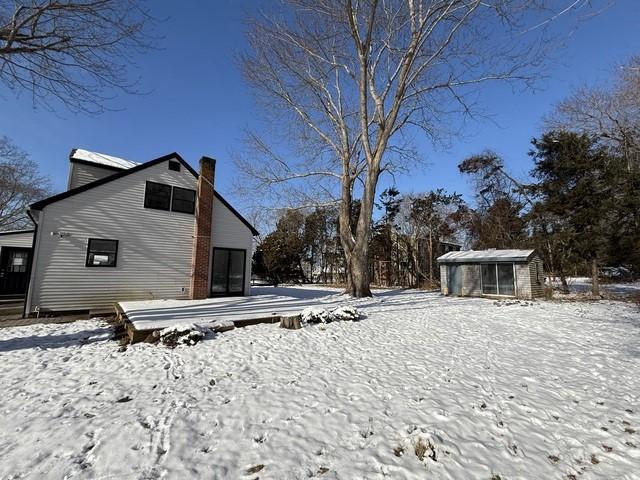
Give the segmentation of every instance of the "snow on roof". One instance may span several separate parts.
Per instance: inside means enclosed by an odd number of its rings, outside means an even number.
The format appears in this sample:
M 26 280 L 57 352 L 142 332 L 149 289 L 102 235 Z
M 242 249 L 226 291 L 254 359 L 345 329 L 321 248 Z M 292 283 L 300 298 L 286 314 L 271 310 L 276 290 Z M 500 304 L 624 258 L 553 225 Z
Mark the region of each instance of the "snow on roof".
M 519 249 L 491 249 L 487 250 L 479 250 L 457 251 L 449 252 L 437 258 L 438 263 L 471 263 L 481 261 L 492 261 L 496 262 L 505 261 L 528 261 L 530 257 L 535 251 L 532 249 L 525 250 Z
M 71 151 L 70 159 L 74 160 L 79 160 L 120 169 L 129 169 L 140 164 L 139 163 L 116 157 L 82 149 L 75 149 Z
M 31 229 L 22 229 L 14 230 L 0 231 L 0 235 L 4 235 L 21 234 L 34 233 L 34 229 L 33 228 Z

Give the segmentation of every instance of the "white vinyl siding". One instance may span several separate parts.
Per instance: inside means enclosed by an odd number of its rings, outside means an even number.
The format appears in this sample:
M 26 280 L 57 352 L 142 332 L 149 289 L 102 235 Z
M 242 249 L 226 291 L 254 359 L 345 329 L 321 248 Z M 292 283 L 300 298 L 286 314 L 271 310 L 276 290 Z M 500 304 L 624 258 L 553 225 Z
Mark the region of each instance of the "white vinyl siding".
M 118 173 L 118 171 L 110 168 L 103 168 L 99 166 L 89 165 L 75 162 L 71 162 L 70 167 L 70 171 L 68 185 L 68 190 L 75 188 L 112 175 Z
M 216 197 L 214 197 L 213 214 L 212 250 L 214 247 L 223 248 L 242 249 L 246 250 L 245 278 L 244 295 L 250 295 L 251 269 L 253 239 L 253 235 L 250 229 L 230 210 Z M 213 251 L 210 252 L 211 262 L 213 259 Z M 211 283 L 211 279 L 209 279 L 209 284 Z
M 168 170 L 168 160 L 160 163 L 46 206 L 41 214 L 38 230 L 38 240 L 35 251 L 35 265 L 27 308 L 28 313 L 34 312 L 37 306 L 43 311 L 81 310 L 110 307 L 118 300 L 171 298 L 189 298 L 194 223 L 195 215 L 144 208 L 145 184 L 147 180 L 190 189 L 196 189 L 196 179 L 185 167 L 179 172 Z M 88 238 L 118 240 L 117 266 L 113 268 L 89 268 L 85 266 Z
M 5 246 L 12 247 L 16 247 L 31 248 L 33 239 L 33 232 L 19 232 L 15 233 L 4 233 L 0 234 L 0 249 Z

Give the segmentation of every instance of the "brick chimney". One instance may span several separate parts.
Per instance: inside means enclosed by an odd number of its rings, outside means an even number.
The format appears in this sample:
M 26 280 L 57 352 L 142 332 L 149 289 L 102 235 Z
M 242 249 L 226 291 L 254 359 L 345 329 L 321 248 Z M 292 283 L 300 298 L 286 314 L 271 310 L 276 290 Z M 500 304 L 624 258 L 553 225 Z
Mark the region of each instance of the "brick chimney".
M 214 196 L 215 160 L 207 157 L 201 157 L 200 162 L 200 172 L 197 187 L 197 197 L 195 215 L 195 227 L 192 254 L 192 263 L 190 299 L 203 299 L 209 296 L 209 284 L 211 241 L 212 227 L 212 215 Z

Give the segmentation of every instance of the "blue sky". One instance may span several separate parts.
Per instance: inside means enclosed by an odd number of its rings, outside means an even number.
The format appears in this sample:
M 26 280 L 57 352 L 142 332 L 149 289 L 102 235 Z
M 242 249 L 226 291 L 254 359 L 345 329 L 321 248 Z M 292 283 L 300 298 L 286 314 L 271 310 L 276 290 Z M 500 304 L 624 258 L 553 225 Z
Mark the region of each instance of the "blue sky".
M 217 189 L 234 203 L 242 205 L 242 199 L 234 195 L 232 183 L 235 175 L 231 154 L 239 149 L 243 130 L 255 123 L 256 115 L 251 92 L 243 82 L 234 57 L 245 45 L 243 34 L 245 13 L 256 11 L 258 2 L 246 0 L 219 0 L 215 2 L 180 2 L 166 1 L 151 2 L 155 16 L 166 19 L 157 30 L 165 37 L 158 42 L 159 50 L 150 52 L 139 58 L 132 74 L 141 76 L 141 87 L 150 93 L 139 96 L 121 96 L 109 105 L 116 110 L 97 116 L 75 115 L 59 108 L 56 114 L 40 109 L 34 109 L 27 94 L 17 99 L 0 85 L 0 135 L 6 135 L 38 162 L 43 172 L 51 177 L 56 191 L 65 190 L 69 151 L 76 146 L 137 161 L 146 161 L 176 150 L 194 166 L 203 154 L 218 159 Z M 586 23 L 568 39 L 568 44 L 548 71 L 549 79 L 540 85 L 543 90 L 533 93 L 514 93 L 508 85 L 495 85 L 482 91 L 482 103 L 494 120 L 470 124 L 464 137 L 455 139 L 450 149 L 435 151 L 425 142 L 419 143 L 430 164 L 414 169 L 411 175 L 397 178 L 397 186 L 404 191 L 422 191 L 440 187 L 469 194 L 468 186 L 457 170 L 457 164 L 468 155 L 490 148 L 503 155 L 509 168 L 516 174 L 525 175 L 531 166 L 527 155 L 530 139 L 540 133 L 540 120 L 553 104 L 566 96 L 574 86 L 606 81 L 615 65 L 640 52 L 640 3 L 636 0 L 619 0 L 601 14 Z

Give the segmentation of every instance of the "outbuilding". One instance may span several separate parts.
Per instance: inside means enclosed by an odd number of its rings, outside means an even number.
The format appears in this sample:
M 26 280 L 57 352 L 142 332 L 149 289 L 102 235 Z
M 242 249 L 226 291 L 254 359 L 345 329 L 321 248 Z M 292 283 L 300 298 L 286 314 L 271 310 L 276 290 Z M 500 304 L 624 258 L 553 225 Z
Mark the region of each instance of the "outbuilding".
M 544 295 L 544 280 L 543 263 L 535 250 L 497 249 L 482 250 L 452 251 L 441 256 L 437 259 L 440 269 L 442 295 L 471 296 L 506 297 L 530 299 Z

